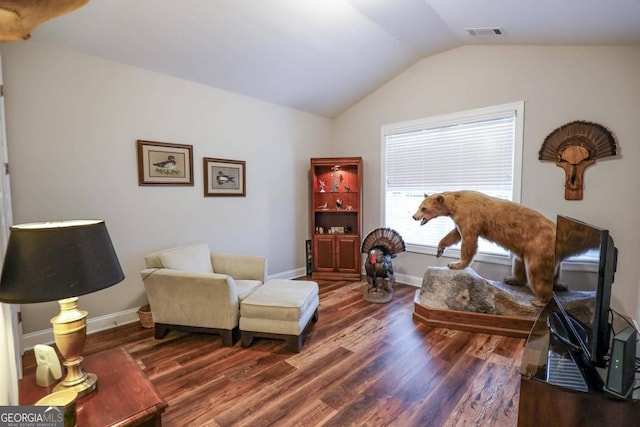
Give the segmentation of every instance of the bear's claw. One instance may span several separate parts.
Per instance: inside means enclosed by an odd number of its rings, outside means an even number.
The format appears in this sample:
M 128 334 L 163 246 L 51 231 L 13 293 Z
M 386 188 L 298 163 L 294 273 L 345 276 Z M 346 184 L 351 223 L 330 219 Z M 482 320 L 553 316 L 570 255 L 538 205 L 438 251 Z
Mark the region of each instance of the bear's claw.
M 520 282 L 517 278 L 508 276 L 503 278 L 503 282 L 511 286 L 525 286 L 525 283 Z
M 453 262 L 448 264 L 448 268 L 452 269 L 453 270 L 463 269 L 467 267 L 460 262 Z

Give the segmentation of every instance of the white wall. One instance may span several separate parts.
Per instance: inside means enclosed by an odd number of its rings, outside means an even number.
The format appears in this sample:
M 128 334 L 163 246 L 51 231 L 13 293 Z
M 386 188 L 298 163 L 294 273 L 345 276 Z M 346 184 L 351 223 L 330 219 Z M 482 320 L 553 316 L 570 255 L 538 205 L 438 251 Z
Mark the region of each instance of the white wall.
M 637 221 L 640 208 L 640 140 L 640 47 L 497 47 L 476 46 L 456 49 L 423 60 L 401 74 L 338 117 L 334 122 L 333 155 L 361 153 L 364 161 L 364 203 L 363 232 L 380 226 L 380 127 L 385 124 L 522 100 L 525 104 L 524 152 L 522 186 L 522 203 L 555 220 L 557 214 L 568 215 L 609 229 L 619 249 L 618 269 L 612 297 L 612 308 L 636 318 L 640 317 L 638 288 L 640 280 L 640 228 Z M 538 152 L 546 136 L 559 126 L 574 120 L 585 120 L 600 123 L 614 132 L 619 140 L 620 158 L 599 161 L 586 170 L 583 201 L 564 201 L 564 172 L 553 163 L 538 161 Z M 449 260 L 414 254 L 404 254 L 393 260 L 396 275 L 415 278 L 418 283 L 428 265 L 445 265 Z M 473 267 L 483 274 L 497 280 L 502 278 L 506 270 L 476 263 Z
M 310 156 L 327 156 L 332 123 L 328 119 L 284 108 L 246 97 L 62 49 L 30 41 L 1 44 L 4 69 L 7 132 L 11 170 L 14 223 L 71 218 L 104 218 L 126 276 L 123 282 L 111 288 L 80 298 L 80 307 L 89 311 L 89 318 L 136 308 L 146 302 L 139 272 L 144 267 L 143 256 L 153 250 L 189 242 L 204 241 L 214 250 L 268 256 L 268 275 L 304 274 L 304 241 L 309 235 L 307 177 Z M 135 143 L 137 139 L 193 145 L 195 186 L 191 187 L 138 187 Z M 246 197 L 203 197 L 202 157 L 246 160 Z M 57 302 L 22 306 L 25 333 L 50 329 L 49 319 L 59 311 Z

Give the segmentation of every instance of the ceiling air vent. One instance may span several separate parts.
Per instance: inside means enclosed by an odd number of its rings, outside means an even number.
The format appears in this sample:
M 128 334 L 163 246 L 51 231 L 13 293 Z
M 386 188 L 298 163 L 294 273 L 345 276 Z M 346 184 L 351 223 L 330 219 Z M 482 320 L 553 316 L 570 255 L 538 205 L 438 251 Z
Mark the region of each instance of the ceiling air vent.
M 497 27 L 487 27 L 485 28 L 467 28 L 465 29 L 468 34 L 472 36 L 485 36 L 489 35 L 492 36 L 499 35 L 503 35 L 503 32 L 501 28 Z

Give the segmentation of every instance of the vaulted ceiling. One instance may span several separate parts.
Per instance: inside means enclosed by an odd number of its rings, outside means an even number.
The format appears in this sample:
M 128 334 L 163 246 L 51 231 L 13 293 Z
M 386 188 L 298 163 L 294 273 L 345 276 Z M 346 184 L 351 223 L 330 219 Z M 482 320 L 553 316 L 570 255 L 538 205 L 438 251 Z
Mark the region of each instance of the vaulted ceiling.
M 80 9 L 43 23 L 32 32 L 32 40 L 57 45 L 81 52 L 211 86 L 327 117 L 334 117 L 420 59 L 464 45 L 640 45 L 640 1 L 636 0 L 188 0 L 92 0 Z M 469 28 L 480 29 L 475 37 L 468 33 Z M 494 33 L 493 28 L 500 28 L 501 35 Z

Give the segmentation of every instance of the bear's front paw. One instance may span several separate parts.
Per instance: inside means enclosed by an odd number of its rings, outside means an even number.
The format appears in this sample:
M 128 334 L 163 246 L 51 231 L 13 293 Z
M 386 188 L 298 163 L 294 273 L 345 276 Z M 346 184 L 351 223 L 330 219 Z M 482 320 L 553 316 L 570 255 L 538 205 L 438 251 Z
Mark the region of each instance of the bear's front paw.
M 554 283 L 553 288 L 554 291 L 560 292 L 564 292 L 568 291 L 568 287 L 566 284 L 560 283 Z
M 545 301 L 544 299 L 537 298 L 532 300 L 531 301 L 532 305 L 538 307 L 545 307 L 548 301 L 549 300 Z
M 448 264 L 448 268 L 452 269 L 453 270 L 463 269 L 467 267 L 466 266 L 464 263 L 460 262 L 453 262 Z
M 503 278 L 503 282 L 511 286 L 523 286 L 526 284 L 521 282 L 515 277 L 509 276 L 508 276 Z

